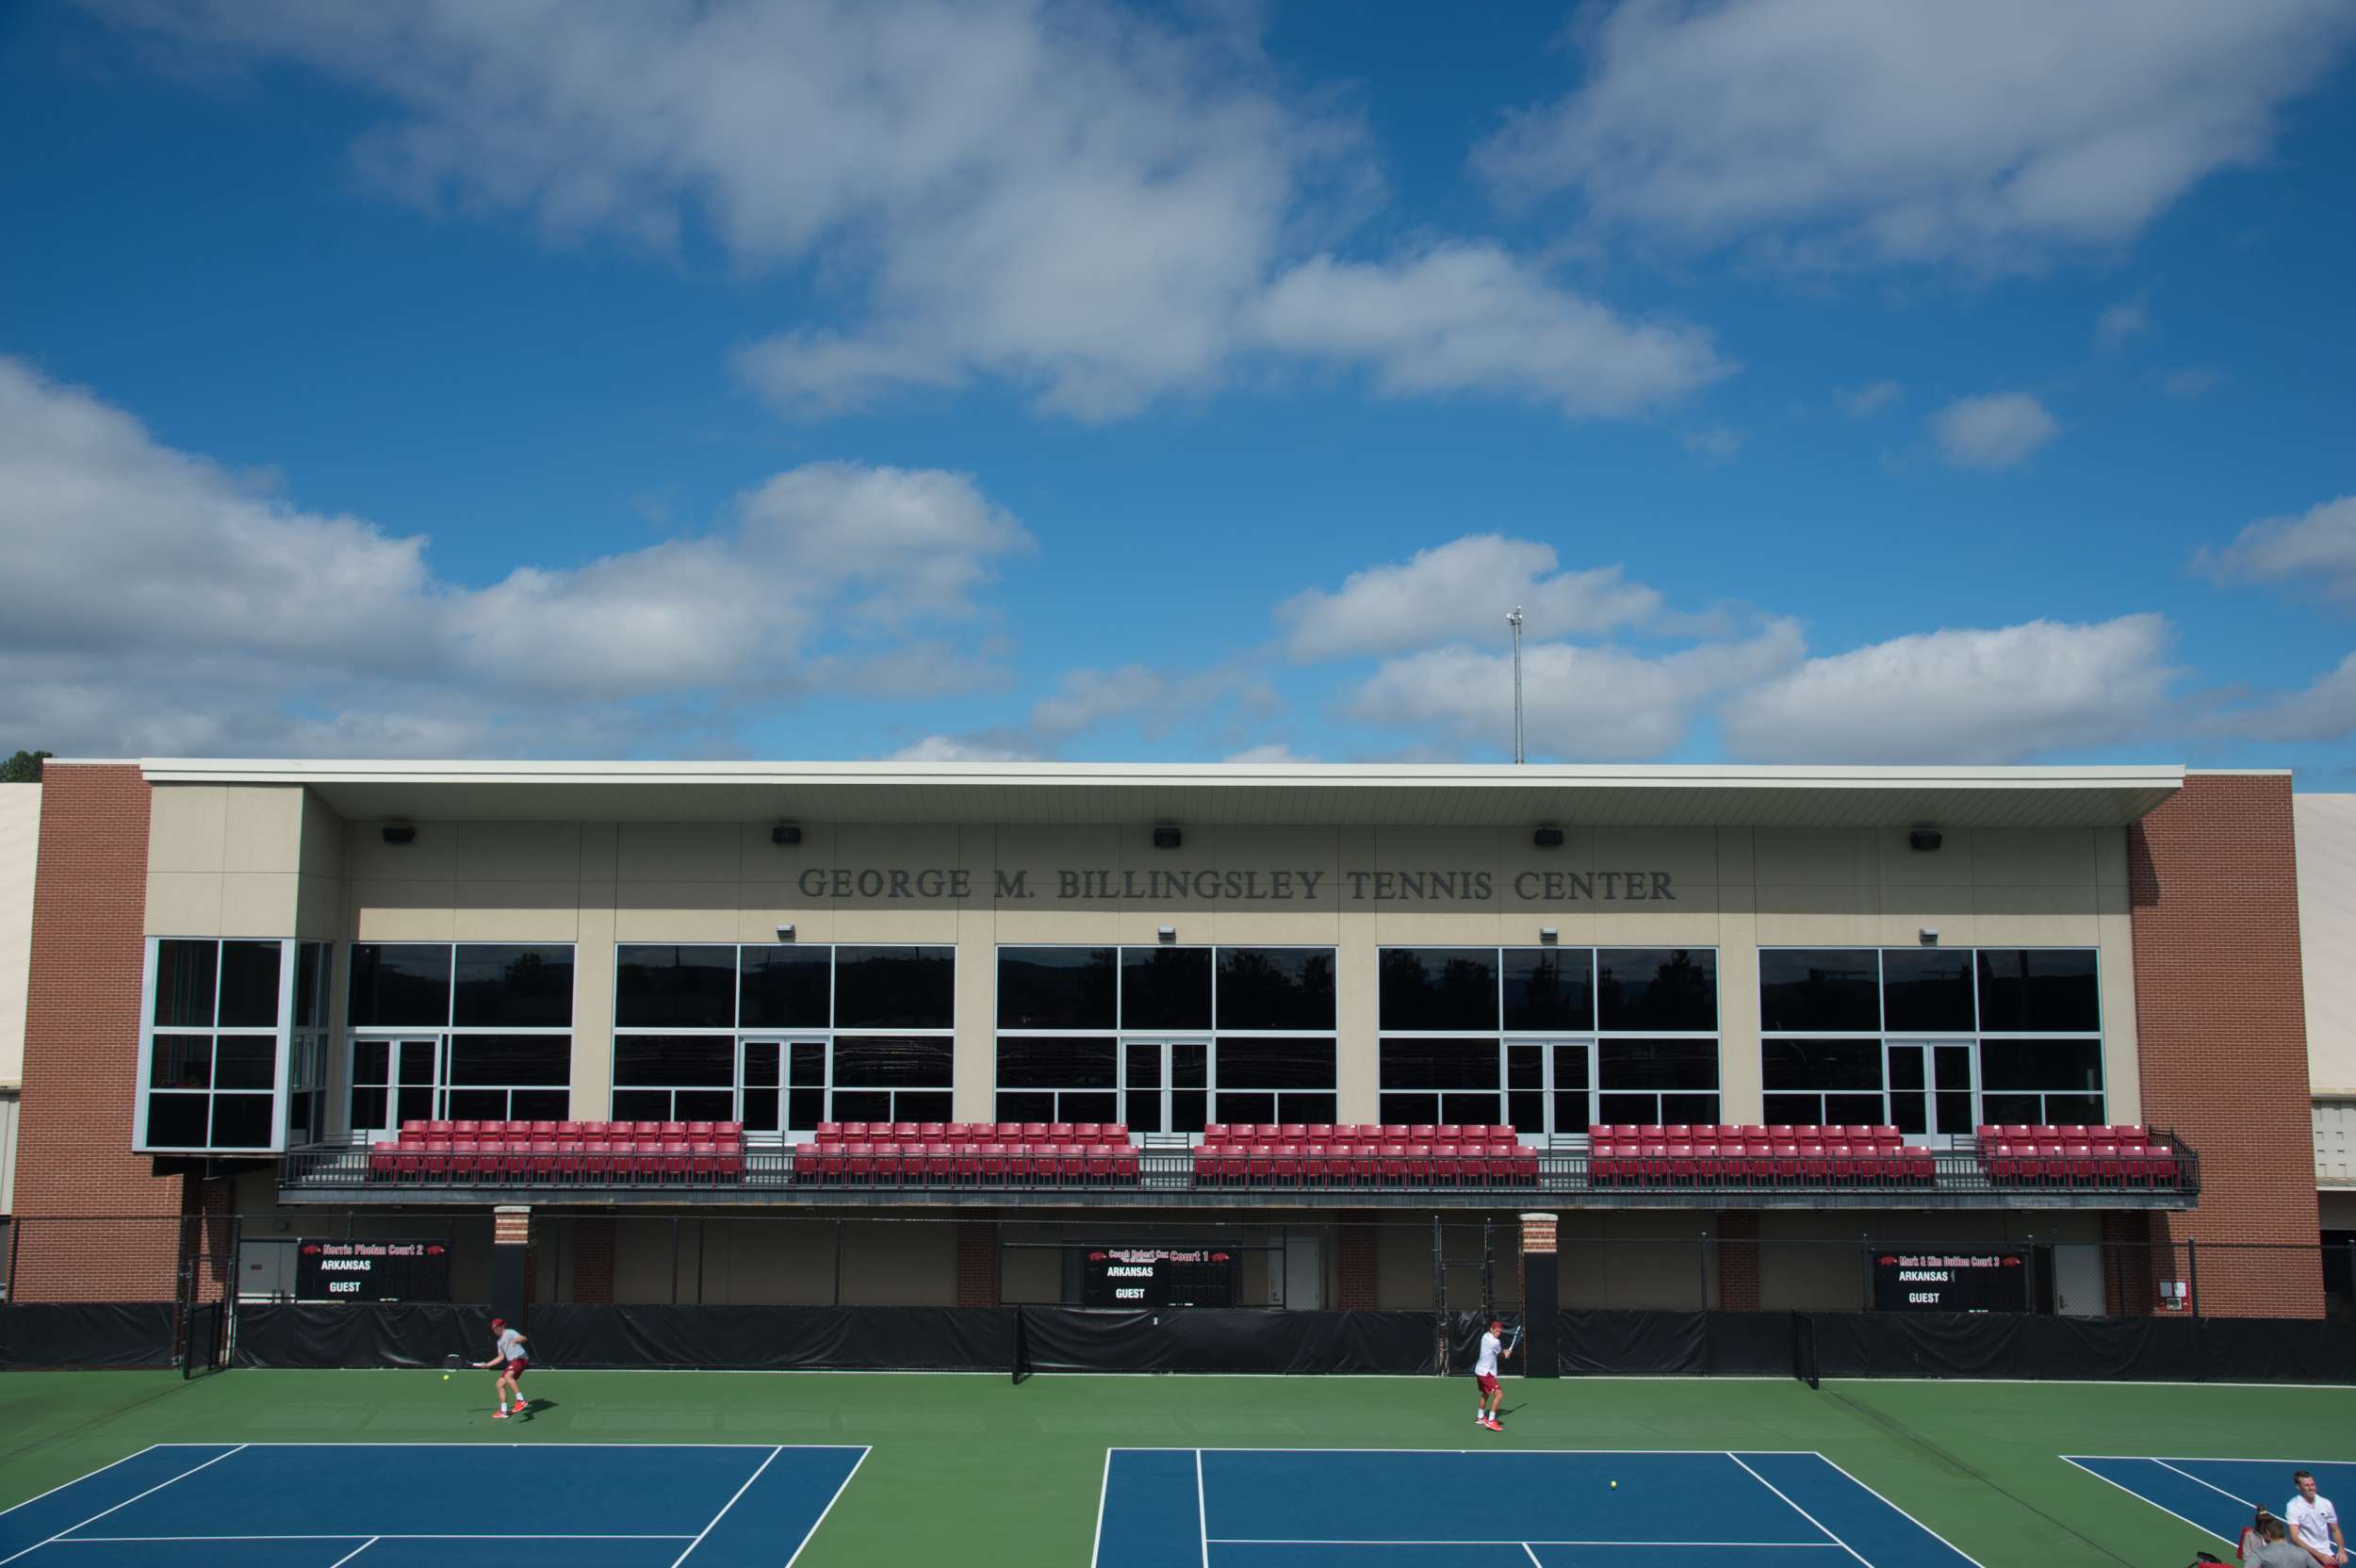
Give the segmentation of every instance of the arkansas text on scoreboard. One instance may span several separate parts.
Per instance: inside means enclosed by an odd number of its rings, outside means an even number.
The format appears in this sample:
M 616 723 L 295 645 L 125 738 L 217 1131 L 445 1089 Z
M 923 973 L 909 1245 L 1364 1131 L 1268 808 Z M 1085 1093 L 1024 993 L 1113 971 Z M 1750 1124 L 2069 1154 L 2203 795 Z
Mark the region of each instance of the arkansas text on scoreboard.
M 449 1249 L 444 1242 L 421 1240 L 303 1239 L 297 1244 L 296 1296 L 300 1300 L 447 1301 L 450 1298 Z
M 2028 1310 L 2027 1271 L 2023 1253 L 2017 1250 L 1964 1252 L 1883 1253 L 1875 1257 L 1873 1274 L 1875 1305 L 1880 1310 L 1965 1312 Z

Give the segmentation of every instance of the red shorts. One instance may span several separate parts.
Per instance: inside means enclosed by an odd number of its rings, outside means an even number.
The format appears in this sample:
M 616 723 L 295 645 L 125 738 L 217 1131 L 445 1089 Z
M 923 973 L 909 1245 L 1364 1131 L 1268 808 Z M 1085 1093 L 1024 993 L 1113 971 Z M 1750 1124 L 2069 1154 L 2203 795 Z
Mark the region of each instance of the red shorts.
M 508 1379 L 515 1380 L 519 1379 L 529 1367 L 530 1364 L 528 1358 L 516 1358 L 506 1363 L 504 1368 L 504 1374 Z
M 1476 1381 L 1481 1393 L 1485 1396 L 1496 1394 L 1499 1387 L 1498 1379 L 1493 1374 L 1476 1374 Z

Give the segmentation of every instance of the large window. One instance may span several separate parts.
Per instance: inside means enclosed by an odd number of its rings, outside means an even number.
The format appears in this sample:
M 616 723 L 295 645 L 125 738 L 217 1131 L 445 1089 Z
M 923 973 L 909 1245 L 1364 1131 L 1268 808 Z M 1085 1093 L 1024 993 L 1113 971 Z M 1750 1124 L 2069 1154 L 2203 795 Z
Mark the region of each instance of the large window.
M 1770 1123 L 1818 1125 L 1890 1122 L 1911 1134 L 1963 1134 L 1985 1122 L 2097 1124 L 2104 1119 L 2097 952 L 2081 948 L 1917 949 L 1762 949 L 1760 958 L 1763 1107 Z
M 141 1043 L 143 1079 L 134 1147 L 151 1151 L 268 1152 L 281 1147 L 278 1095 L 286 1081 L 287 988 L 294 962 L 291 941 L 158 938 L 149 943 L 150 1006 Z
M 388 1132 L 409 1119 L 561 1120 L 570 1114 L 574 951 L 570 944 L 450 943 L 354 943 L 346 1016 L 352 1032 L 351 1126 L 356 1135 Z
M 1332 1122 L 1336 1113 L 1334 959 L 1330 948 L 1007 947 L 999 949 L 995 1114 L 1001 1121 L 1124 1122 L 1137 1133 L 1199 1133 L 1206 1123 Z
M 1549 948 L 1384 948 L 1380 956 L 1380 1114 L 1385 1123 L 1509 1123 L 1527 1135 L 1581 1132 L 1593 1121 L 1715 1121 L 1718 1112 L 1716 954 L 1709 949 Z
M 632 1120 L 740 1120 L 751 1133 L 807 1132 L 826 1121 L 944 1121 L 951 1116 L 954 1043 L 954 949 L 948 946 L 633 943 L 617 945 L 613 1116 Z

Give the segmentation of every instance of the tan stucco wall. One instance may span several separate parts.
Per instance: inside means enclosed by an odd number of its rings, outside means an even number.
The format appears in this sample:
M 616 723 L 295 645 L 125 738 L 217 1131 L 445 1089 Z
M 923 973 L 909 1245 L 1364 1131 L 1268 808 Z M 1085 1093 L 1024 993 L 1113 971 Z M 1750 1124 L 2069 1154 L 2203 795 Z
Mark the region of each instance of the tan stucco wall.
M 2356 1097 L 2356 794 L 2299 794 L 2292 796 L 2310 1085 L 2314 1094 Z
M 41 788 L 37 784 L 0 785 L 0 1085 L 13 1086 L 21 1083 Z
M 991 1117 L 996 946 L 1009 943 L 1152 943 L 1163 924 L 1185 945 L 1256 943 L 1336 946 L 1342 1120 L 1377 1119 L 1374 1033 L 1377 949 L 1393 944 L 1536 944 L 1546 925 L 1567 946 L 1710 945 L 1719 951 L 1724 1118 L 1759 1120 L 1758 945 L 1915 945 L 1923 927 L 1937 927 L 1941 944 L 2092 945 L 2101 948 L 2110 1116 L 2139 1120 L 2124 830 L 1949 830 L 1939 852 L 1911 852 L 1903 830 L 1567 829 L 1561 849 L 1537 850 L 1526 831 L 1186 825 L 1180 849 L 1155 851 L 1147 825 L 1070 828 L 805 824 L 798 846 L 773 844 L 769 824 L 418 823 L 412 844 L 385 845 L 379 822 L 338 823 L 297 788 L 173 786 L 157 789 L 147 918 L 151 934 L 288 935 L 286 923 L 339 908 L 338 935 L 355 940 L 569 940 L 577 946 L 575 1115 L 599 1117 L 608 1106 L 614 941 L 771 941 L 783 923 L 803 941 L 941 942 L 958 945 L 957 1117 Z M 1290 900 L 1126 896 L 1121 877 L 1204 873 L 1295 876 Z M 1545 876 L 1629 873 L 1649 896 L 1662 874 L 1674 898 L 1546 897 Z M 1487 896 L 1412 899 L 1376 878 L 1403 871 L 1485 877 Z M 1062 897 L 1057 874 L 1081 867 L 1109 873 L 1111 897 Z M 963 873 L 967 896 L 916 896 L 916 873 Z M 838 895 L 832 878 L 840 871 L 881 873 L 880 889 Z M 1021 876 L 1028 898 L 999 897 L 1000 879 Z M 907 874 L 909 897 L 892 897 L 892 874 Z

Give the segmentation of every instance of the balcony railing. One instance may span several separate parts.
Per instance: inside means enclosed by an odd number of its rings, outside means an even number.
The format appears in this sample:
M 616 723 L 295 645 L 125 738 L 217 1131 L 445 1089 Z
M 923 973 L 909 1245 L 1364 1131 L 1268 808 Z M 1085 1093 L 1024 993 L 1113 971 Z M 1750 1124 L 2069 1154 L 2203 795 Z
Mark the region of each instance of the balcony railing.
M 1972 1146 L 1914 1152 L 1909 1161 L 1853 1166 L 1831 1156 L 1761 1157 L 1736 1163 L 1675 1157 L 1598 1160 L 1584 1150 L 1526 1149 L 1511 1159 L 1447 1162 L 1416 1155 L 1362 1163 L 1269 1155 L 1226 1169 L 1190 1149 L 1133 1149 L 1101 1156 L 996 1154 L 976 1150 L 867 1156 L 755 1146 L 719 1166 L 622 1159 L 596 1167 L 518 1153 L 390 1169 L 365 1146 L 318 1145 L 285 1155 L 280 1186 L 287 1200 L 479 1204 L 491 1201 L 810 1204 L 1124 1204 L 1136 1206 L 1484 1207 L 1543 1200 L 1590 1207 L 1945 1207 L 2191 1208 L 2199 1196 L 2199 1157 L 2187 1145 L 2167 1136 L 2164 1155 L 2142 1161 L 2038 1161 L 2004 1168 Z

